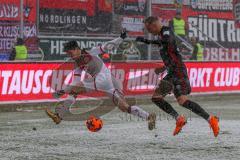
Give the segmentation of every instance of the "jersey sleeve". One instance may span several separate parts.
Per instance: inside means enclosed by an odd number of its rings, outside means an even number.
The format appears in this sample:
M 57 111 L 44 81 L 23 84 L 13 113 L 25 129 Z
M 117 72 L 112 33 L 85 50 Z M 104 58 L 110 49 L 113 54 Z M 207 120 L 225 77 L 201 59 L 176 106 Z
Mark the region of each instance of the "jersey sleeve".
M 103 44 L 102 46 L 94 47 L 88 51 L 90 53 L 88 54 L 95 55 L 101 54 L 106 52 L 112 48 L 113 48 L 119 45 L 123 42 L 123 39 L 119 37 L 115 39 L 114 39 Z
M 89 54 L 94 55 L 98 55 L 106 52 L 102 49 L 102 46 L 97 46 L 99 47 L 94 47 L 89 50 L 88 51 Z

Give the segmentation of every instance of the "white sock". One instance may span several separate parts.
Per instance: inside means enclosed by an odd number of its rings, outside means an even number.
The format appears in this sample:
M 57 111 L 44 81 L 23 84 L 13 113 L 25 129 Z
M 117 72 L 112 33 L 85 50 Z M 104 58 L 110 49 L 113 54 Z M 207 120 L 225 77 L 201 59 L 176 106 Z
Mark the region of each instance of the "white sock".
M 147 120 L 149 116 L 149 113 L 140 108 L 141 107 L 135 106 L 129 106 L 131 107 L 130 114 L 137 116 L 144 119 L 145 120 Z

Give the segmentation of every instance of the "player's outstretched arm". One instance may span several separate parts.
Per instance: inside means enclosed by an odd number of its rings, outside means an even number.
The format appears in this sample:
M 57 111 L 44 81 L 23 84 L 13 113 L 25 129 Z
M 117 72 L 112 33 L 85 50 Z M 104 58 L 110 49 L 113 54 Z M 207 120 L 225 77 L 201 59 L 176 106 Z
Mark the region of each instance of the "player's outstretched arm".
M 123 29 L 121 32 L 119 37 L 110 41 L 109 41 L 104 44 L 103 44 L 102 48 L 104 52 L 109 51 L 107 50 L 111 50 L 111 48 L 115 47 L 115 48 L 121 44 L 124 40 L 125 39 L 127 38 L 127 33 L 126 29 Z
M 141 42 L 147 44 L 152 44 L 161 45 L 162 44 L 160 40 L 150 40 L 146 39 L 143 37 L 137 37 L 136 40 L 137 42 Z
M 114 39 L 103 44 L 102 46 L 94 47 L 89 51 L 92 55 L 96 55 L 104 53 L 114 48 L 115 48 L 121 44 L 124 40 L 125 39 L 127 38 L 127 33 L 126 29 L 123 29 L 118 38 Z
M 150 44 L 150 40 L 146 39 L 143 37 L 137 37 L 135 41 L 140 42 L 147 44 Z

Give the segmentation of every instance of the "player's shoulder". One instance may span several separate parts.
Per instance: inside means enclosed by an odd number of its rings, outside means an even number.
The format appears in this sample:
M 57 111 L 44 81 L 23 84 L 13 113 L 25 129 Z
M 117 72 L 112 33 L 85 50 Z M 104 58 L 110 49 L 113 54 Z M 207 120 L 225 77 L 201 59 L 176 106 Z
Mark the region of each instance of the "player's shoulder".
M 83 47 L 82 52 L 83 55 L 87 55 L 91 53 L 92 51 L 92 49 L 90 48 L 84 48 Z

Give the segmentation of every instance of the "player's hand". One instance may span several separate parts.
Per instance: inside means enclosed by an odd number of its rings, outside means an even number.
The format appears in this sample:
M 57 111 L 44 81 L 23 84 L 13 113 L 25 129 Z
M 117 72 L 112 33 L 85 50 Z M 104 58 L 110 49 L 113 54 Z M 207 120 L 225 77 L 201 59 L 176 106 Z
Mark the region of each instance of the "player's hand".
M 51 95 L 55 98 L 59 98 L 63 95 L 65 94 L 64 90 L 60 90 L 55 92 Z
M 123 40 L 124 39 L 127 37 L 127 32 L 125 28 L 124 28 L 121 33 L 120 36 Z
M 143 37 L 137 37 L 136 40 L 138 42 L 147 43 L 145 44 L 150 44 L 150 41 L 146 39 Z
M 155 70 L 155 74 L 157 74 L 157 75 L 164 72 L 166 69 L 167 68 L 163 66 L 163 67 L 156 68 Z

